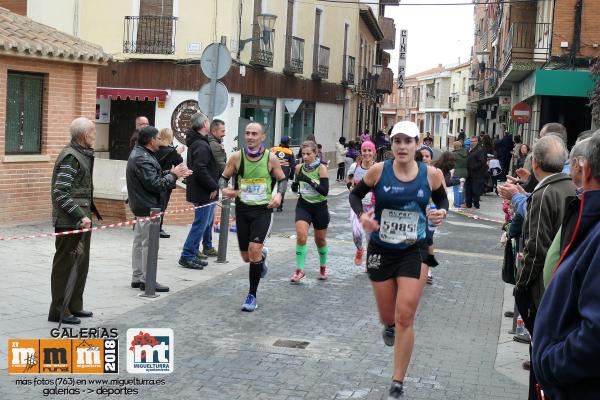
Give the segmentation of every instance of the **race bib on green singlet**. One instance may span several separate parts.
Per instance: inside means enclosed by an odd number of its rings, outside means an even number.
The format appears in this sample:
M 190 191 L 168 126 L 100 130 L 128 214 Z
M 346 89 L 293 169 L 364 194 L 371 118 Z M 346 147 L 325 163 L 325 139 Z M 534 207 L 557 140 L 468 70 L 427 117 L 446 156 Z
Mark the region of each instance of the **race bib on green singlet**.
M 266 178 L 255 178 L 249 179 L 242 178 L 240 181 L 240 188 L 241 192 L 240 197 L 243 202 L 251 202 L 262 201 L 267 200 L 267 182 Z
M 392 244 L 397 244 L 401 243 L 412 244 L 416 242 L 417 238 L 417 229 L 419 217 L 419 213 L 408 211 L 384 209 L 381 214 L 381 218 L 379 236 L 382 241 Z
M 299 189 L 300 194 L 307 197 L 312 197 L 319 196 L 319 193 L 309 184 L 306 182 L 302 181 L 298 183 L 300 184 Z

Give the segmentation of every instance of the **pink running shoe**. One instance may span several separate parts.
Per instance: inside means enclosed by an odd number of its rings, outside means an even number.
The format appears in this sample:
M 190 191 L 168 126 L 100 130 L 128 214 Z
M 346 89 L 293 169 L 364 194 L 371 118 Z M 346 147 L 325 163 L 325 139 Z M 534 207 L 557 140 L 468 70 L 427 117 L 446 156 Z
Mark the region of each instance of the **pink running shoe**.
M 354 262 L 356 266 L 358 266 L 362 265 L 362 259 L 364 251 L 362 248 L 356 250 Z
M 299 283 L 299 282 L 305 275 L 305 274 L 301 269 L 297 269 L 295 273 L 292 277 L 291 279 L 291 283 Z
M 318 279 L 321 280 L 326 280 L 328 279 L 328 275 L 326 270 L 326 266 L 321 266 L 320 269 L 320 273 Z

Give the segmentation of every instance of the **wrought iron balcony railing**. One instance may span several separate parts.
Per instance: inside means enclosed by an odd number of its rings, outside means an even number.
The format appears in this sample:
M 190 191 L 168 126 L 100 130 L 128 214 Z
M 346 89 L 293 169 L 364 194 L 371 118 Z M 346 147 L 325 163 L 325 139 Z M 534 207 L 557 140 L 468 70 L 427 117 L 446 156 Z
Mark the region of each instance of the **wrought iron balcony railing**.
M 549 56 L 552 32 L 552 24 L 548 23 L 535 23 L 513 22 L 511 26 L 503 53 L 503 60 L 502 67 L 505 72 L 514 60 L 519 60 L 537 62 L 546 62 Z
M 343 76 L 342 83 L 345 85 L 354 85 L 355 83 L 355 57 L 346 55 L 345 58 L 345 69 L 343 72 Z
M 313 79 L 328 79 L 329 65 L 330 48 L 325 46 L 319 45 L 318 56 L 316 65 L 314 66 L 314 70 L 312 75 Z
M 286 38 L 286 54 L 289 54 L 288 58 L 286 59 L 285 72 L 292 74 L 297 73 L 301 74 L 303 72 L 304 54 L 304 46 L 305 42 L 304 39 L 289 35 L 287 35 Z
M 126 16 L 124 20 L 123 53 L 148 54 L 175 54 L 175 41 L 177 17 L 167 16 Z

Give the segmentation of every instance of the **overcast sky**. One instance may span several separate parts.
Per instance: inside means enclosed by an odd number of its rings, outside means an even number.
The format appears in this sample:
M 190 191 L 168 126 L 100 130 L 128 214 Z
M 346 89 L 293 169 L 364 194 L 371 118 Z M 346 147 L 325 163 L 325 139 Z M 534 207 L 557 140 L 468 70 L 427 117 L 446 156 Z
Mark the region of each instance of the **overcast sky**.
M 462 63 L 468 60 L 474 36 L 473 4 L 456 6 L 413 6 L 400 4 L 400 6 L 386 6 L 385 16 L 394 18 L 397 32 L 396 48 L 392 54 L 391 68 L 396 75 L 397 70 L 399 35 L 401 29 L 408 29 L 406 72 L 406 76 L 431 68 L 435 67 L 439 64 L 445 65 L 458 63 L 459 56 Z M 401 3 L 417 3 L 421 4 L 432 3 L 470 3 L 470 0 L 402 0 Z

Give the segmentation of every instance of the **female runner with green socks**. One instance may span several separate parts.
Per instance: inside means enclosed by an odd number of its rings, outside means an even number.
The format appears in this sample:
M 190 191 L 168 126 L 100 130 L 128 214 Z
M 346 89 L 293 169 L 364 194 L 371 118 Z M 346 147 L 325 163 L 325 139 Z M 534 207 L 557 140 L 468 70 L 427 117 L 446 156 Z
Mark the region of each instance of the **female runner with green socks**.
M 297 283 L 305 276 L 304 267 L 307 250 L 307 239 L 309 227 L 312 223 L 314 230 L 314 239 L 319 253 L 320 267 L 319 280 L 326 280 L 328 276 L 326 270 L 326 266 L 328 249 L 326 239 L 327 228 L 330 219 L 327 204 L 327 197 L 329 186 L 327 167 L 321 164 L 317 154 L 317 145 L 312 141 L 304 141 L 301 147 L 303 163 L 296 166 L 296 177 L 291 186 L 292 190 L 300 195 L 297 204 L 295 221 L 297 241 L 296 250 L 296 257 L 297 269 L 291 279 L 291 283 Z

